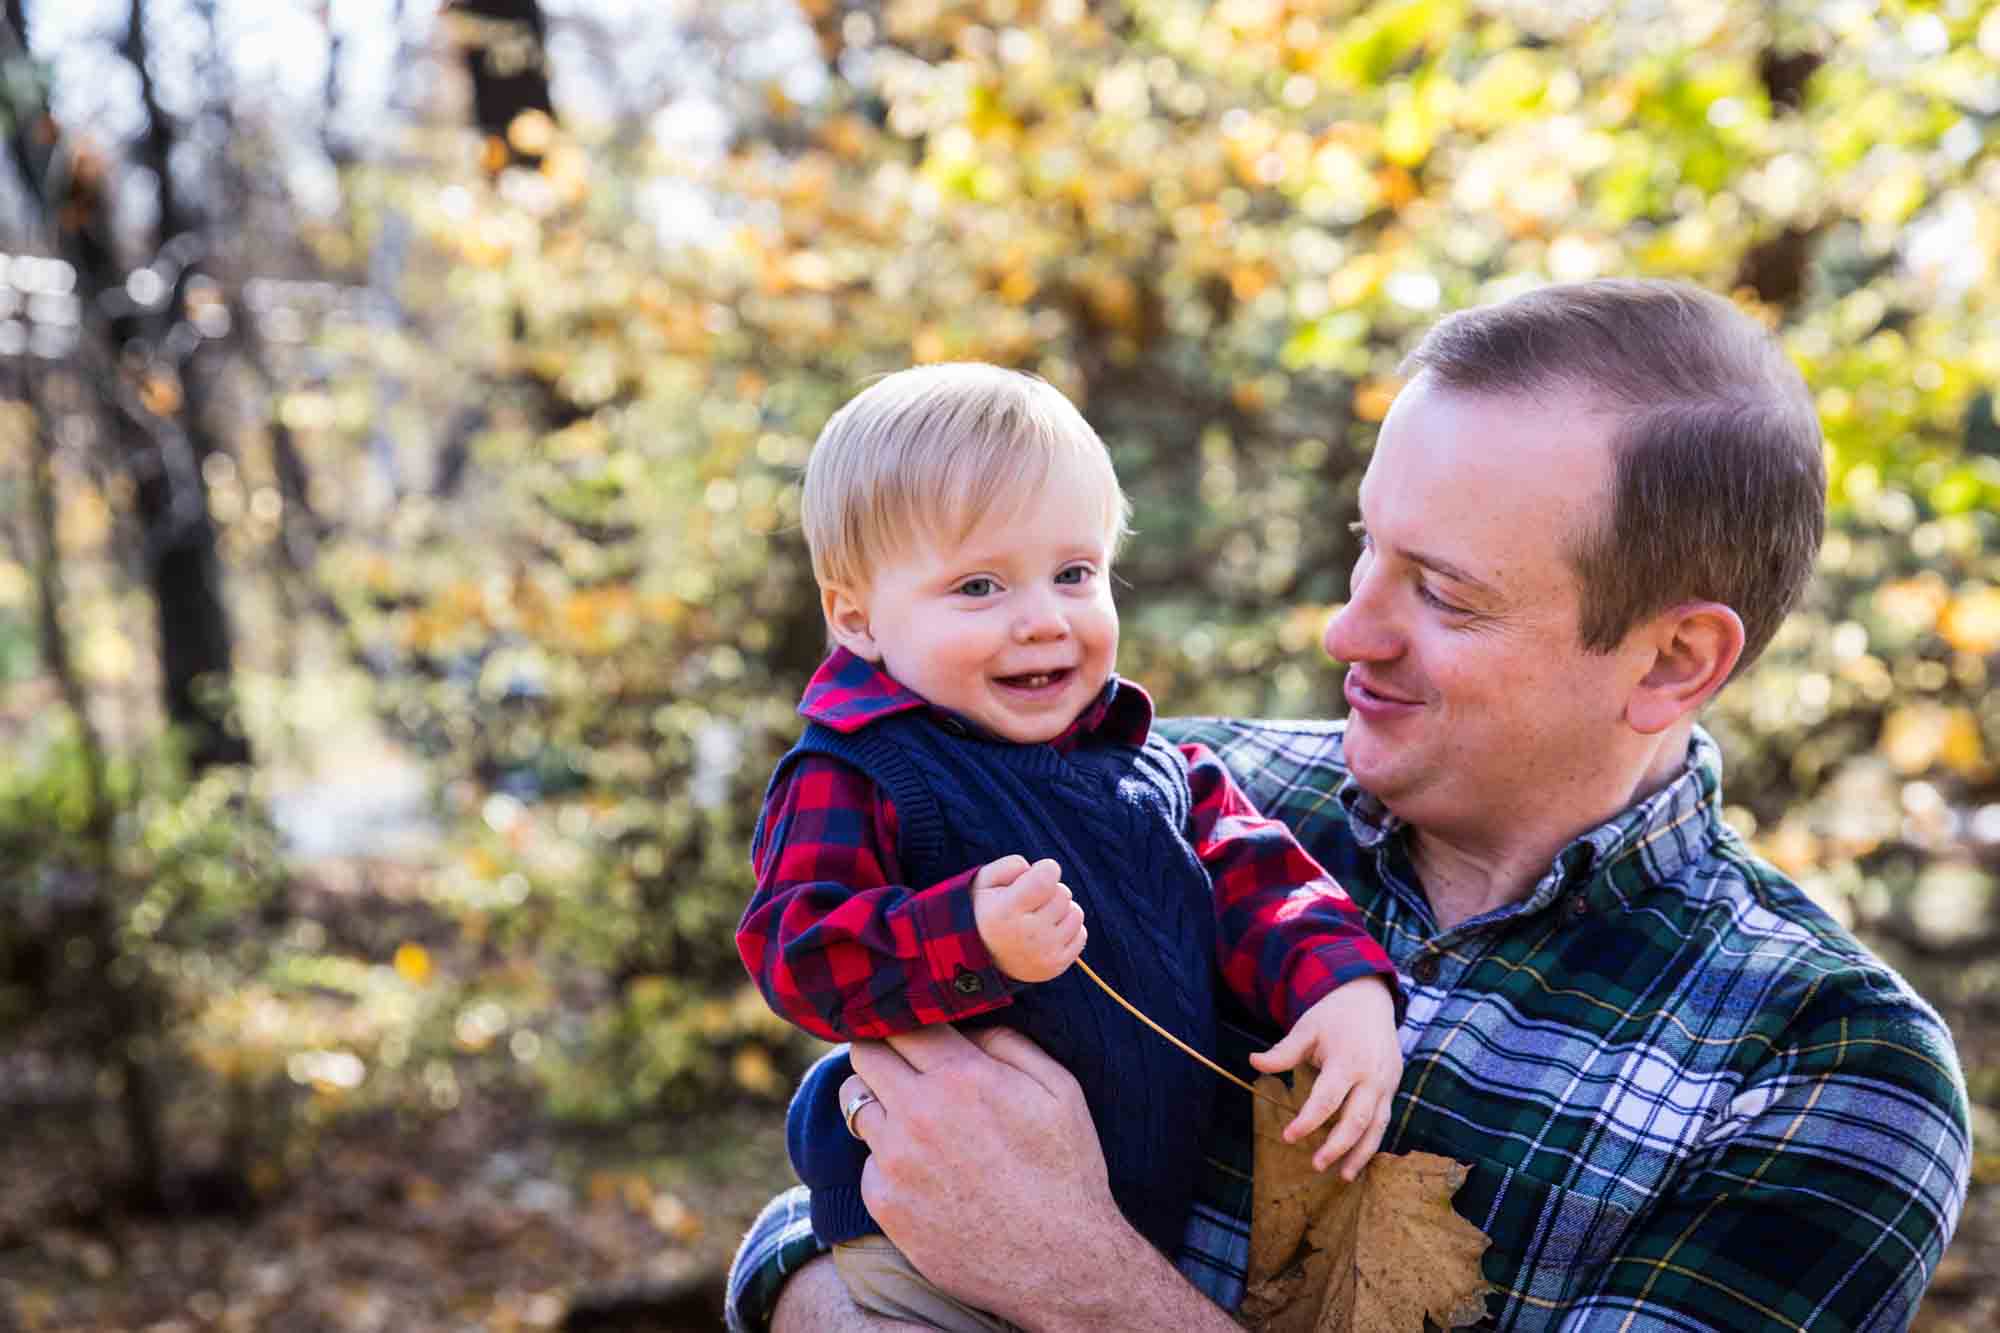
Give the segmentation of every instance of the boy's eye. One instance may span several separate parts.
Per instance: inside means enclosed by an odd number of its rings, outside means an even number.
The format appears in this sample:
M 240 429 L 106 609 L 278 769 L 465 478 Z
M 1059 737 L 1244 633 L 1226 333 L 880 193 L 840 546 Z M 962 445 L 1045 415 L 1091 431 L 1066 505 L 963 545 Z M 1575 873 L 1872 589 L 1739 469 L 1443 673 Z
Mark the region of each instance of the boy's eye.
M 1056 583 L 1075 585 L 1087 582 L 1094 572 L 1089 564 L 1077 564 L 1061 569 L 1055 577 Z
M 997 583 L 987 576 L 975 576 L 961 582 L 954 590 L 957 594 L 972 597 L 987 597 L 997 591 Z

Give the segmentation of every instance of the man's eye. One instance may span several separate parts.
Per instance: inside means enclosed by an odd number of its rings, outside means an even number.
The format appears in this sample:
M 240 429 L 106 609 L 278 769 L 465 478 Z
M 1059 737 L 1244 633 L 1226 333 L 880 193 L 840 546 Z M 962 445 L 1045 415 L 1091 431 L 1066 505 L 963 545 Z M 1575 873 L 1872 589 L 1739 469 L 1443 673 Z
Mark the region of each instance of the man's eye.
M 1446 600 L 1438 595 L 1427 585 L 1419 584 L 1419 595 L 1425 601 L 1441 610 L 1453 615 L 1466 615 L 1471 614 L 1469 610 Z
M 1055 577 L 1055 581 L 1060 584 L 1081 584 L 1087 581 L 1094 572 L 1088 564 L 1079 564 L 1063 568 Z
M 973 597 L 986 597 L 991 595 L 998 589 L 994 579 L 983 576 L 977 576 L 963 581 L 954 590 L 957 594 Z

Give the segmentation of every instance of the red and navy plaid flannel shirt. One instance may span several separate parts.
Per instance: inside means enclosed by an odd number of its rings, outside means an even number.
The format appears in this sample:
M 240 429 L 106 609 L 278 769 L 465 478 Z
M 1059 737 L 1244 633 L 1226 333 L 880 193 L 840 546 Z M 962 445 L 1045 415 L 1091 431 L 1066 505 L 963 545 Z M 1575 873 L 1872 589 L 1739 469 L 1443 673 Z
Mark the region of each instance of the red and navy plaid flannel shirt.
M 807 755 L 769 792 L 752 858 L 758 884 L 737 931 L 738 951 L 775 1012 L 827 1041 L 884 1037 L 1002 1007 L 1017 984 L 1002 974 L 978 934 L 971 902 L 976 865 L 926 887 L 905 884 L 898 866 L 898 818 L 891 800 L 856 769 L 824 755 Z M 1375 974 L 1397 991 L 1396 973 L 1384 950 L 1366 933 L 1355 905 L 1278 821 L 1261 816 L 1206 745 L 1179 746 L 1188 763 L 1193 806 L 1185 835 L 1213 881 L 1220 971 L 1224 982 L 1251 1011 L 1286 1029 L 1317 1000 L 1344 983 Z M 798 710 L 803 716 L 846 734 L 905 710 L 938 710 L 876 666 L 840 648 L 815 673 Z M 1144 742 L 1153 721 L 1153 703 L 1141 688 L 1116 678 L 1052 745 L 1067 753 L 1087 737 L 1130 746 Z M 969 970 L 982 982 L 974 987 L 961 978 Z

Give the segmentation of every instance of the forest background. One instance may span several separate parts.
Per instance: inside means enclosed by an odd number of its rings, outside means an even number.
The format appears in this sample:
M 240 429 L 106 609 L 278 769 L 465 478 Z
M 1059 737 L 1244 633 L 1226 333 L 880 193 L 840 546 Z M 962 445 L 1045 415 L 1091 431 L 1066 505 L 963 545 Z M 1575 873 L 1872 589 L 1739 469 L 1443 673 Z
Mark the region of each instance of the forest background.
M 823 640 L 797 521 L 799 466 L 823 418 L 871 374 L 914 362 L 974 357 L 1038 371 L 1074 397 L 1106 438 L 1135 501 L 1121 666 L 1172 711 L 1319 717 L 1337 711 L 1339 671 L 1315 646 L 1351 562 L 1353 493 L 1404 349 L 1440 313 L 1554 279 L 1667 274 L 1731 295 L 1778 332 L 1815 391 L 1830 455 L 1832 527 L 1816 587 L 1761 666 L 1713 705 L 1733 824 L 1932 998 L 1958 1035 L 1981 1146 L 1970 1207 L 1921 1317 L 1925 1330 L 1991 1328 L 2000 1317 L 2000 902 L 2000 421 L 2000 12 L 1971 0 L 1383 0 L 884 0 L 340 0 L 7 0 L 0 34 L 0 1072 L 0 1329 L 711 1328 L 719 1269 L 755 1206 L 784 1179 L 781 1104 L 813 1046 L 770 1019 L 733 954 L 751 819 Z

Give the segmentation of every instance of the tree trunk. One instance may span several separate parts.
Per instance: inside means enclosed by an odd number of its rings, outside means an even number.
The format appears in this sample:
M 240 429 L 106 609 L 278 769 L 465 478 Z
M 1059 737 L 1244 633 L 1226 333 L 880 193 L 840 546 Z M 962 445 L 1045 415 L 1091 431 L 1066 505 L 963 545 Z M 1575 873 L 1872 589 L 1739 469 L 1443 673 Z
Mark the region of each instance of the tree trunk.
M 216 530 L 208 511 L 205 464 L 218 449 L 206 411 L 208 395 L 200 340 L 192 345 L 184 364 L 173 365 L 166 352 L 170 333 L 184 316 L 187 284 L 202 253 L 197 220 L 174 186 L 175 128 L 157 98 L 148 55 L 145 0 L 130 0 L 124 52 L 137 74 L 148 127 L 138 144 L 138 160 L 151 169 L 157 182 L 159 261 L 179 264 L 171 276 L 172 301 L 138 321 L 157 375 L 177 377 L 179 391 L 161 411 L 185 443 L 186 466 L 153 468 L 138 484 L 138 503 L 148 545 L 149 582 L 157 607 L 165 705 L 169 719 L 187 735 L 190 770 L 198 772 L 212 765 L 249 762 L 248 740 L 228 720 L 226 696 L 233 669 L 232 636 L 224 596 Z M 101 292 L 120 280 L 117 273 L 98 274 L 92 285 Z
M 539 144 L 511 133 L 519 116 L 536 111 L 554 121 L 545 57 L 546 27 L 538 0 L 458 0 L 449 7 L 458 18 L 455 29 L 473 86 L 474 122 L 489 141 L 488 166 L 495 171 L 507 165 L 539 166 L 542 155 Z
M 71 715 L 84 761 L 88 809 L 81 842 L 88 897 L 72 925 L 99 961 L 119 956 L 114 907 L 118 874 L 111 847 L 112 808 L 105 782 L 103 748 L 89 715 L 86 690 L 74 667 L 60 615 L 64 601 L 57 524 L 55 448 L 42 406 L 37 402 L 30 505 L 38 544 L 37 577 L 41 652 Z M 158 1008 L 157 1000 L 140 992 L 140 982 L 121 983 L 115 969 L 99 965 L 83 981 L 100 1024 L 95 1043 L 108 1047 L 106 1058 L 118 1081 L 120 1119 L 124 1128 L 133 1198 L 142 1207 L 159 1207 L 165 1200 L 166 1164 L 158 1089 L 148 1050 Z

